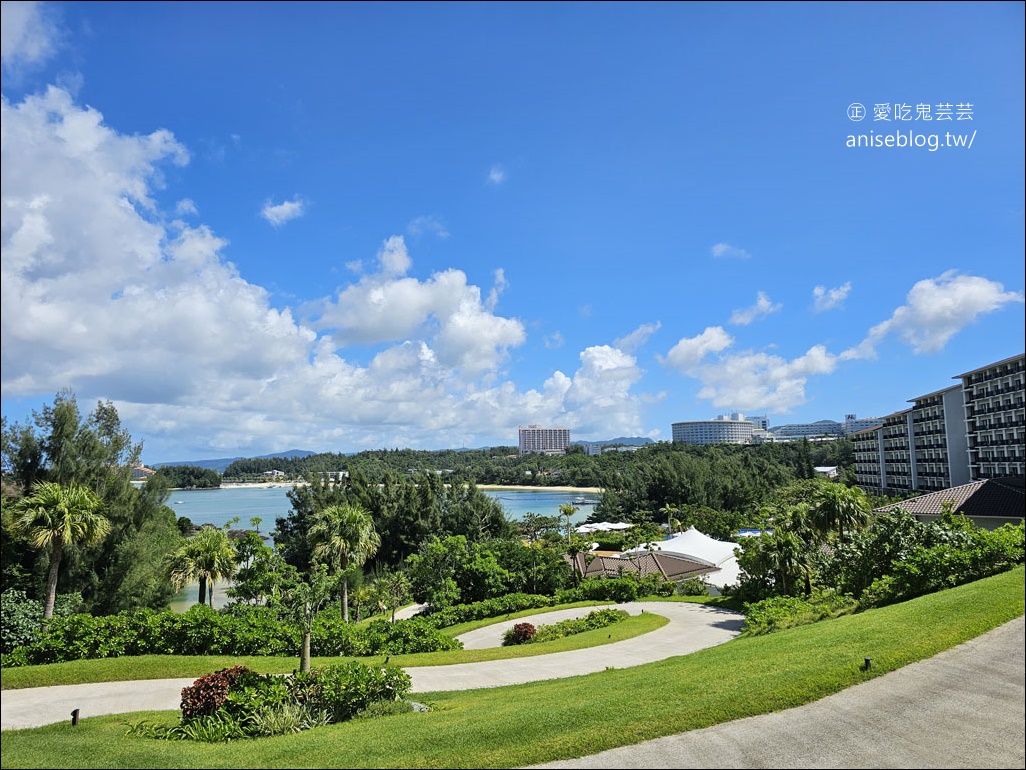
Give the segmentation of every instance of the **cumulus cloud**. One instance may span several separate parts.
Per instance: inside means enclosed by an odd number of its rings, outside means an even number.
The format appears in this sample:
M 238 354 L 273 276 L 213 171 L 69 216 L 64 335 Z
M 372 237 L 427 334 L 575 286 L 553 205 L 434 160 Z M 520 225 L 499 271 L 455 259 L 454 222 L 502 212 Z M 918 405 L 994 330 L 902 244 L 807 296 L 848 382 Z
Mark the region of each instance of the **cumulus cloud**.
M 614 341 L 614 347 L 626 353 L 632 353 L 641 348 L 648 340 L 661 326 L 660 321 L 655 323 L 643 324 L 627 335 Z
M 665 357 L 656 357 L 663 363 L 673 369 L 686 374 L 692 372 L 707 355 L 719 352 L 728 348 L 733 344 L 734 340 L 722 327 L 708 327 L 700 334 L 691 338 L 683 338 L 678 341 Z
M 712 256 L 716 258 L 735 259 L 747 259 L 751 256 L 745 249 L 739 248 L 726 243 L 721 242 L 714 245 L 711 249 Z
M 974 322 L 982 315 L 996 311 L 1009 304 L 1024 303 L 1023 292 L 1005 291 L 1003 285 L 979 276 L 963 275 L 952 269 L 937 277 L 918 281 L 908 293 L 905 304 L 896 309 L 890 318 L 874 326 L 859 345 L 842 353 L 845 359 L 875 358 L 877 345 L 888 336 L 893 335 L 912 348 L 916 354 L 940 352 L 955 334 Z
M 612 348 L 588 348 L 572 376 L 555 371 L 538 387 L 521 388 L 503 377 L 501 368 L 509 352 L 527 338 L 521 321 L 498 314 L 499 298 L 508 288 L 505 273 L 497 269 L 487 294 L 454 268 L 415 278 L 412 259 L 401 235 L 385 239 L 367 273 L 322 302 L 318 328 L 294 316 L 289 307 L 273 307 L 268 291 L 247 281 L 224 256 L 226 241 L 206 225 L 169 221 L 156 205 L 154 191 L 163 185 L 162 168 L 189 162 L 188 150 L 165 129 L 141 135 L 120 134 L 94 109 L 76 105 L 68 92 L 53 88 L 18 103 L 2 102 L 2 217 L 0 229 L 0 379 L 5 397 L 46 397 L 69 387 L 84 404 L 93 399 L 111 399 L 133 436 L 164 449 L 164 461 L 191 455 L 274 451 L 298 445 L 335 451 L 401 445 L 425 448 L 459 445 L 475 436 L 515 438 L 516 426 L 526 421 L 553 422 L 616 432 L 639 430 L 641 401 L 629 393 L 640 375 L 632 357 Z M 178 196 L 174 214 L 195 213 L 185 197 Z
M 799 357 L 789 360 L 782 357 L 759 352 L 751 352 L 729 355 L 717 362 L 699 367 L 696 374 L 702 385 L 697 397 L 709 400 L 715 407 L 736 408 L 746 411 L 763 410 L 773 413 L 785 412 L 804 403 L 806 399 L 805 387 L 810 376 L 830 374 L 836 369 L 838 359 L 818 344 Z
M 266 203 L 261 211 L 261 216 L 273 226 L 279 227 L 290 221 L 303 215 L 304 211 L 304 203 L 297 199 L 290 201 L 285 201 L 279 204 Z
M 60 30 L 54 15 L 42 2 L 3 2 L 0 6 L 0 61 L 7 72 L 15 70 L 20 66 L 41 63 L 53 55 L 59 42 Z
M 782 304 L 773 304 L 765 292 L 759 291 L 757 295 L 757 299 L 755 304 L 747 308 L 739 309 L 734 310 L 732 314 L 729 322 L 734 325 L 748 325 L 756 320 L 778 311 L 782 308 Z
M 822 312 L 842 307 L 851 289 L 851 282 L 846 282 L 841 286 L 830 289 L 824 286 L 816 286 L 813 290 L 813 308 L 814 312 Z
M 496 283 L 488 302 L 482 302 L 480 287 L 468 285 L 465 273 L 455 269 L 440 271 L 423 281 L 405 275 L 412 265 L 402 236 L 393 236 L 386 240 L 378 255 L 379 271 L 362 277 L 358 283 L 345 287 L 334 300 L 326 304 L 318 326 L 332 332 L 334 340 L 341 346 L 356 344 L 376 344 L 420 336 L 429 341 L 433 351 L 443 365 L 457 369 L 465 375 L 474 376 L 496 368 L 505 357 L 509 348 L 521 345 L 527 336 L 521 321 L 495 315 L 492 310 L 505 281 L 502 271 L 496 272 Z
M 488 177 L 488 181 L 490 184 L 499 185 L 503 183 L 506 178 L 506 174 L 503 168 L 499 165 L 495 164 L 490 169 Z

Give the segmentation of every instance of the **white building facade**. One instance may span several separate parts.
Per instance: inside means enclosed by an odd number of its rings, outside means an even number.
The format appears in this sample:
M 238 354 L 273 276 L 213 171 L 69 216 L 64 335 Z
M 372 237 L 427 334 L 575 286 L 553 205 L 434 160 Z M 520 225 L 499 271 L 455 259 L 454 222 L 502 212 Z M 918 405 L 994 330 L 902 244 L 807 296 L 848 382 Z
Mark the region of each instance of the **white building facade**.
M 570 430 L 565 427 L 545 427 L 538 425 L 530 425 L 528 426 L 519 426 L 519 454 L 523 455 L 532 453 L 555 454 L 564 454 L 569 446 L 570 442 Z
M 910 400 L 914 407 L 884 417 L 883 426 L 852 433 L 857 486 L 876 494 L 898 494 L 939 491 L 984 479 L 1024 475 L 1024 440 L 1026 436 L 1026 356 L 1018 355 L 956 376 L 960 384 Z

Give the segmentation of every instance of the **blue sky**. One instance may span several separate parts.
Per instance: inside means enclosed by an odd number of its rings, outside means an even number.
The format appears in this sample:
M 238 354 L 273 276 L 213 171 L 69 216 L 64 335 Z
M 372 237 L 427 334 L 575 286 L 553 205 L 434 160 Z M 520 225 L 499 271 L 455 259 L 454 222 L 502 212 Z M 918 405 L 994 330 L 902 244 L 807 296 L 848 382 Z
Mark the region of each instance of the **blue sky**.
M 155 3 L 2 3 L 2 408 L 8 421 L 23 422 L 64 388 L 74 392 L 84 413 L 110 399 L 148 462 L 263 454 L 295 448 L 318 451 L 511 445 L 523 423 L 568 426 L 575 441 L 634 435 L 669 441 L 671 423 L 737 411 L 770 416 L 770 424 L 889 415 L 910 399 L 949 386 L 954 376 L 1024 350 L 1024 5 L 1020 3 Z M 848 119 L 855 102 L 866 108 L 863 121 Z

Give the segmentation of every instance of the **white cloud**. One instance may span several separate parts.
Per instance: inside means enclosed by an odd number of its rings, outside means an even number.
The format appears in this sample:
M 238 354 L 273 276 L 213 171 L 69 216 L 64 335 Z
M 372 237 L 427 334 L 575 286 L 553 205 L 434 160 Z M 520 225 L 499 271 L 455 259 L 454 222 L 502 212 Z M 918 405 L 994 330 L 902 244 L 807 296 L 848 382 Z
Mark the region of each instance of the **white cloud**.
M 829 374 L 835 370 L 838 358 L 827 352 L 823 346 L 818 345 L 809 349 L 805 354 L 789 361 L 784 358 L 763 353 L 748 352 L 730 355 L 715 363 L 699 367 L 695 374 L 702 384 L 698 397 L 709 400 L 715 407 L 734 408 L 745 411 L 764 410 L 771 413 L 782 413 L 806 402 L 805 387 L 809 376 Z
M 0 6 L 0 60 L 4 69 L 10 72 L 20 66 L 41 63 L 53 55 L 59 42 L 60 31 L 52 12 L 41 2 L 15 2 L 5 1 Z
M 496 185 L 502 184 L 506 178 L 506 173 L 500 165 L 496 164 L 491 167 L 488 177 L 489 183 Z
M 559 349 L 565 344 L 565 340 L 561 332 L 557 331 L 543 337 L 543 344 L 548 349 Z
M 652 335 L 662 327 L 660 321 L 655 323 L 643 324 L 627 335 L 614 341 L 614 347 L 626 353 L 633 353 L 644 345 Z
M 198 210 L 194 202 L 190 199 L 184 198 L 177 203 L 175 208 L 176 212 L 179 216 L 190 215 L 194 215 L 198 214 Z
M 304 203 L 297 199 L 292 201 L 285 201 L 279 204 L 266 203 L 261 211 L 261 216 L 273 226 L 279 227 L 290 221 L 303 215 L 304 211 Z
M 750 254 L 744 249 L 736 247 L 726 243 L 721 242 L 714 245 L 711 249 L 711 254 L 716 258 L 723 258 L 746 259 L 750 258 Z
M 538 387 L 521 388 L 502 376 L 507 355 L 527 338 L 521 321 L 498 314 L 499 297 L 508 290 L 505 272 L 497 269 L 487 295 L 458 269 L 444 269 L 418 279 L 402 236 L 385 239 L 370 273 L 342 287 L 322 305 L 321 334 L 286 307 L 272 307 L 268 291 L 247 281 L 224 256 L 226 241 L 206 225 L 166 220 L 153 198 L 167 163 L 188 163 L 187 150 L 166 130 L 138 136 L 119 134 L 94 109 L 77 106 L 66 92 L 54 88 L 16 104 L 3 100 L 0 301 L 0 378 L 5 398 L 48 397 L 65 387 L 75 392 L 81 403 L 110 398 L 133 437 L 144 442 L 151 461 L 272 451 L 300 446 L 332 452 L 400 445 L 423 448 L 461 445 L 469 435 L 516 440 L 516 425 L 531 421 L 571 425 L 577 434 L 640 433 L 640 415 L 648 396 L 631 394 L 642 374 L 631 355 L 604 345 L 581 352 L 579 369 L 570 377 L 556 370 Z M 177 195 L 176 213 L 191 213 L 187 198 Z
M 442 222 L 437 217 L 427 215 L 415 217 L 408 225 L 406 229 L 408 234 L 412 236 L 420 236 L 429 233 L 443 239 L 450 237 L 449 233 Z
M 505 281 L 503 271 L 496 271 L 496 283 L 487 302 L 482 302 L 480 287 L 468 285 L 463 271 L 450 269 L 439 272 L 424 282 L 405 275 L 412 265 L 402 236 L 391 236 L 385 243 L 378 256 L 381 272 L 362 277 L 358 283 L 344 288 L 333 302 L 326 303 L 318 328 L 331 330 L 338 345 L 384 343 L 418 336 L 427 339 L 442 365 L 458 369 L 465 375 L 477 375 L 496 368 L 504 359 L 509 348 L 521 345 L 527 336 L 520 321 L 494 315 L 492 311 Z
M 824 286 L 816 286 L 813 290 L 813 308 L 814 312 L 822 312 L 842 307 L 851 289 L 851 282 L 846 282 L 841 286 L 830 289 Z
M 984 314 L 996 311 L 1011 303 L 1024 303 L 1023 292 L 1006 292 L 1002 284 L 977 276 L 961 275 L 952 269 L 937 277 L 918 281 L 908 293 L 905 305 L 897 308 L 889 319 L 874 326 L 859 345 L 841 354 L 845 359 L 875 358 L 877 344 L 890 335 L 894 335 L 911 347 L 916 354 L 940 352 L 953 336 Z
M 765 292 L 759 291 L 757 295 L 757 299 L 755 304 L 747 308 L 739 309 L 734 310 L 732 314 L 729 322 L 734 325 L 748 325 L 756 320 L 778 311 L 782 308 L 782 304 L 773 304 Z
M 723 328 L 718 327 L 708 327 L 700 334 L 695 337 L 680 339 L 668 353 L 665 357 L 656 357 L 663 363 L 673 369 L 686 374 L 694 370 L 707 355 L 725 350 L 733 344 L 734 340 Z

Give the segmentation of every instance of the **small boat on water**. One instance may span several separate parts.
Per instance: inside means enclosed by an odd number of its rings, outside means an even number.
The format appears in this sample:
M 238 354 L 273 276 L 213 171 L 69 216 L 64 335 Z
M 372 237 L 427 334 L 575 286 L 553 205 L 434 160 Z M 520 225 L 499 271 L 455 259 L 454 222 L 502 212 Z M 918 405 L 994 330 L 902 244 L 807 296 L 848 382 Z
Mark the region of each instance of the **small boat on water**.
M 577 505 L 595 505 L 600 501 L 584 497 L 576 497 L 572 499 L 572 504 Z

